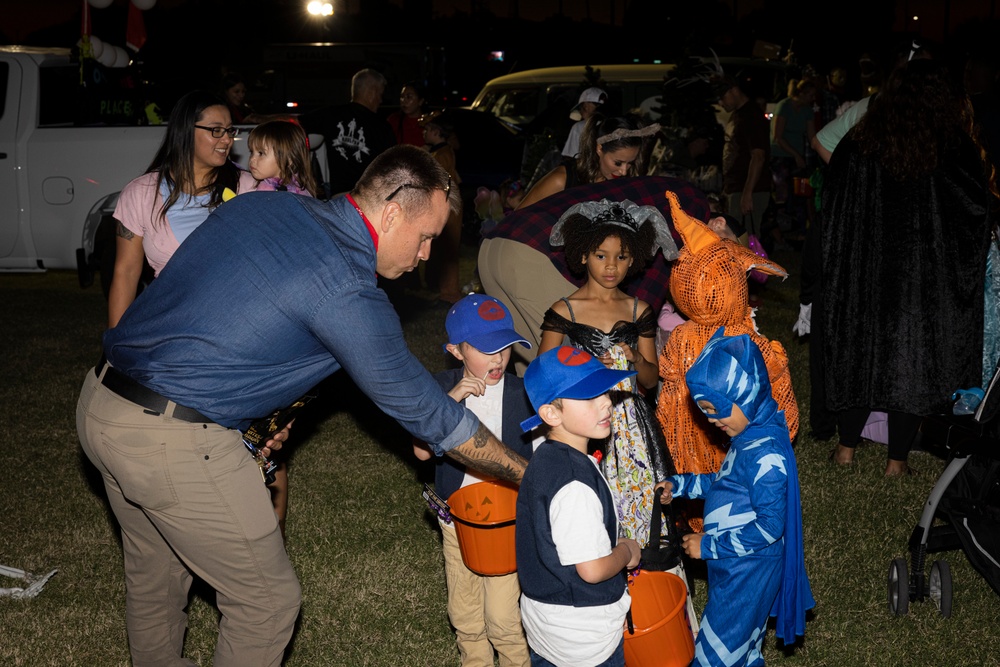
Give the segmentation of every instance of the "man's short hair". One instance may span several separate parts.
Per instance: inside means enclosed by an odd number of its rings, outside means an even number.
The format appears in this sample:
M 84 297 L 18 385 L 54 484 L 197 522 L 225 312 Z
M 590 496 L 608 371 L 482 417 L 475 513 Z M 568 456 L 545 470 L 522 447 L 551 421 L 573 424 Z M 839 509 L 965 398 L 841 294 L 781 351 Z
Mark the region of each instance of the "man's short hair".
M 374 206 L 382 204 L 390 197 L 394 201 L 418 214 L 428 206 L 434 190 L 446 190 L 450 209 L 458 215 L 461 211 L 461 199 L 458 185 L 430 153 L 411 145 L 397 145 L 379 154 L 368 166 L 352 191 L 352 196 Z
M 351 89 L 351 94 L 352 100 L 356 100 L 363 96 L 370 90 L 378 93 L 380 98 L 387 84 L 386 78 L 380 73 L 370 68 L 359 70 L 352 78 Z

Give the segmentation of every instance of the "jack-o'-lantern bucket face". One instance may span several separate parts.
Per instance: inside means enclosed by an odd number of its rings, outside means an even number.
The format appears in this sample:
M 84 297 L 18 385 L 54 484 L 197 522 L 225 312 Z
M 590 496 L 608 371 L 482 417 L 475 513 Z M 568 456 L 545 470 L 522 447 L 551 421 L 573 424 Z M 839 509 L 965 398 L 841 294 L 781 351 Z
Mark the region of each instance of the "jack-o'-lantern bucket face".
M 481 575 L 492 576 L 509 574 L 516 571 L 515 540 L 515 519 L 517 492 L 514 487 L 498 482 L 489 481 L 470 485 L 462 488 L 452 494 L 448 501 L 464 563 L 471 570 Z

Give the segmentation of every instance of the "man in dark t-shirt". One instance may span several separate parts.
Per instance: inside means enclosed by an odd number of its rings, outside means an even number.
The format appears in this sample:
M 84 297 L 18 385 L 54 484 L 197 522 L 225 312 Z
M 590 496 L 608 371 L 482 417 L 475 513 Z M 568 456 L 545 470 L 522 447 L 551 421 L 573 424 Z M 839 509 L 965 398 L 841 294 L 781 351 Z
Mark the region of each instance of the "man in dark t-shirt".
M 377 155 L 397 143 L 389 123 L 377 114 L 386 85 L 386 80 L 380 73 L 370 69 L 364 69 L 353 75 L 351 87 L 351 103 L 324 108 L 304 114 L 299 119 L 307 132 L 324 134 L 329 168 L 329 194 L 334 195 L 351 190 L 366 168 Z
M 761 238 L 761 222 L 770 197 L 771 175 L 768 167 L 770 146 L 769 125 L 764 113 L 757 104 L 746 95 L 735 79 L 724 77 L 714 84 L 721 105 L 731 116 L 726 128 L 726 142 L 723 153 L 723 191 L 728 199 L 728 213 L 743 222 L 749 232 Z

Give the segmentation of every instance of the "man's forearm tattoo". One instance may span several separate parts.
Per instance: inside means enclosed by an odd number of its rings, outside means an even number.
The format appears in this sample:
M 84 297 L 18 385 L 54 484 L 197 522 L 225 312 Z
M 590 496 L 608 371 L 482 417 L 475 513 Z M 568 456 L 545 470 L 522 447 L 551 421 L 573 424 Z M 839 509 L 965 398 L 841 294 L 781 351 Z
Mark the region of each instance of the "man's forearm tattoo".
M 497 439 L 485 426 L 481 425 L 471 440 L 472 444 L 471 448 L 460 446 L 451 450 L 447 454 L 457 461 L 471 468 L 502 480 L 519 482 L 527 463 L 524 459 Z
M 476 449 L 480 449 L 486 446 L 491 436 L 493 437 L 492 433 L 481 423 L 473 437 L 473 444 Z

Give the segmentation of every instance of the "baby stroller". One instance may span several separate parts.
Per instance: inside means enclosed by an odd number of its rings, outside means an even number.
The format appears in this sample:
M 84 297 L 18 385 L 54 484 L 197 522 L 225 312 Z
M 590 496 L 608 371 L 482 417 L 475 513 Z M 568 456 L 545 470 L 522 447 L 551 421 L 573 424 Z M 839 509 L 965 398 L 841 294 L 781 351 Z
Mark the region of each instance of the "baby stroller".
M 1000 367 L 998 367 L 983 398 L 973 415 L 944 415 L 926 418 L 921 427 L 922 445 L 939 445 L 947 452 L 948 464 L 931 491 L 919 521 L 909 539 L 910 569 L 905 558 L 894 559 L 890 564 L 888 575 L 888 600 L 890 611 L 898 617 L 907 614 L 910 602 L 921 602 L 929 598 L 943 617 L 950 617 L 952 609 L 952 582 L 950 568 L 946 560 L 935 560 L 931 565 L 929 578 L 925 577 L 926 554 L 962 549 L 973 566 L 1000 596 L 1000 426 L 995 418 L 1000 406 Z M 945 523 L 933 526 L 935 518 L 943 519 Z

